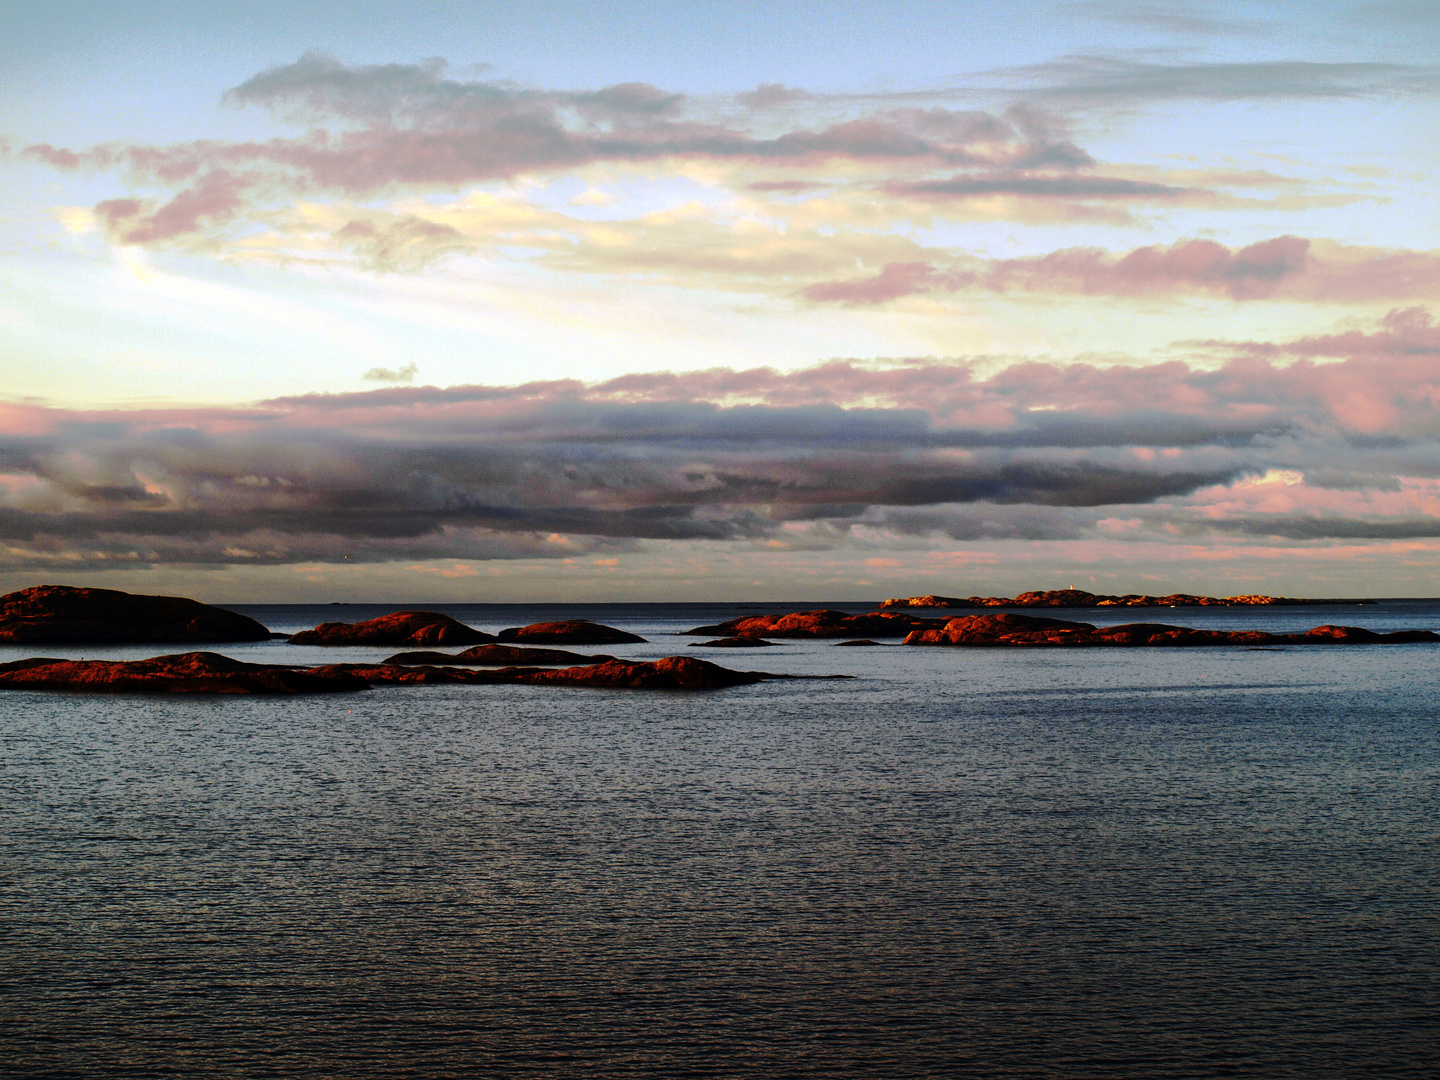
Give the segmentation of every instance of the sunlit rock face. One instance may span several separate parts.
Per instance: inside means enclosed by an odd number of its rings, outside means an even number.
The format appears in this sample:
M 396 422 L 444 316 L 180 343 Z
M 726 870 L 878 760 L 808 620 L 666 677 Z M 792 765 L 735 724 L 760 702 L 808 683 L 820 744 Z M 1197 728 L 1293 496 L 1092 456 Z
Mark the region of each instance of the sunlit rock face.
M 266 640 L 272 636 L 267 628 L 247 616 L 180 597 L 141 595 L 112 590 L 55 585 L 43 585 L 0 596 L 0 644 L 79 644 L 212 643 Z
M 417 611 L 401 611 L 352 624 L 339 622 L 323 623 L 313 629 L 292 635 L 289 640 L 291 644 L 335 646 L 344 645 L 375 645 L 392 646 L 415 645 L 469 645 L 494 642 L 495 636 L 477 630 L 441 613 Z
M 107 693 L 179 693 L 288 695 L 368 690 L 369 682 L 346 671 L 300 671 L 281 665 L 248 664 L 212 652 L 190 652 L 134 661 L 77 661 L 48 658 L 33 658 L 0 665 L 0 689 L 61 690 Z
M 985 647 L 1065 646 L 1080 647 L 1362 644 L 1391 644 L 1421 642 L 1440 642 L 1440 635 L 1420 629 L 1379 634 L 1362 628 L 1325 625 L 1297 634 L 1273 634 L 1261 631 L 1215 631 L 1152 623 L 1127 624 L 1097 628 L 1092 624 L 1008 613 L 954 617 L 939 627 L 914 632 L 904 639 L 905 645 L 937 645 Z
M 53 658 L 31 658 L 0 665 L 0 689 L 116 693 L 173 693 L 286 695 L 366 690 L 377 684 L 465 684 L 486 685 L 519 683 L 625 689 L 703 690 L 739 686 L 789 676 L 737 671 L 692 657 L 674 656 L 654 661 L 608 661 L 553 670 L 514 666 L 491 671 L 449 666 L 343 663 L 300 670 L 284 665 L 249 664 L 210 652 L 193 652 L 133 661 L 76 661 Z

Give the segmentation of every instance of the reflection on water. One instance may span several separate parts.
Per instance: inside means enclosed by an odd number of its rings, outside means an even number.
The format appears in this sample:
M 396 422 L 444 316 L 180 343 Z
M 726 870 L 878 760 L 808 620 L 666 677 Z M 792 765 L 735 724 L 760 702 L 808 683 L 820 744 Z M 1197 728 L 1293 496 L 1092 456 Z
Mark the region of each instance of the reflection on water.
M 1440 1034 L 1440 927 L 1435 910 L 1440 823 L 1435 647 L 1046 652 L 836 648 L 804 641 L 718 662 L 776 670 L 856 672 L 856 681 L 764 685 L 693 696 L 507 686 L 407 687 L 297 701 L 113 698 L 9 693 L 0 698 L 0 1059 L 32 1076 L 861 1076 L 1428 1076 Z M 724 614 L 680 606 L 587 613 L 653 638 L 624 655 L 659 656 L 689 647 L 665 634 Z M 1341 621 L 1381 628 L 1440 623 L 1434 604 L 1398 611 L 1263 613 L 1266 630 Z M 325 607 L 295 611 L 299 625 L 370 614 Z M 309 652 L 268 643 L 224 650 L 247 659 Z M 496 609 L 484 629 L 534 621 Z

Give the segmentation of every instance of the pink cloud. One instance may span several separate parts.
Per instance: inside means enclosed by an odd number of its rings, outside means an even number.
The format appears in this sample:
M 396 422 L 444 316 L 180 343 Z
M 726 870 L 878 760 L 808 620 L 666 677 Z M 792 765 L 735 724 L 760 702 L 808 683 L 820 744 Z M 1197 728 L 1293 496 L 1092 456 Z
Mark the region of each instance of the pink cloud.
M 309 125 L 302 137 L 240 142 L 201 141 L 165 146 L 104 144 L 81 151 L 35 143 L 23 152 L 56 168 L 125 168 L 138 182 L 185 187 L 155 219 L 132 229 L 133 242 L 157 242 L 233 215 L 241 198 L 258 203 L 278 195 L 329 190 L 360 196 L 402 186 L 452 186 L 577 167 L 600 161 L 638 162 L 677 158 L 744 161 L 792 167 L 813 167 L 840 160 L 965 173 L 907 193 L 940 197 L 947 185 L 971 185 L 974 192 L 1018 192 L 1036 197 L 1142 199 L 1168 196 L 1173 190 L 1161 185 L 1072 174 L 1095 163 L 1089 154 L 1069 140 L 1062 121 L 1032 108 L 1013 108 L 1001 116 L 968 109 L 885 107 L 816 128 L 800 126 L 762 137 L 741 120 L 723 123 L 688 118 L 686 97 L 643 83 L 624 83 L 584 92 L 520 88 L 512 83 L 449 79 L 444 61 L 348 67 L 314 52 L 296 62 L 260 73 L 225 95 L 230 105 L 258 105 Z M 735 101 L 749 110 L 803 99 L 801 92 L 770 85 Z
M 921 262 L 887 263 L 875 278 L 815 284 L 805 289 L 804 294 L 807 299 L 818 302 L 841 302 L 849 304 L 874 304 L 914 294 L 941 290 L 952 291 L 972 282 L 974 275 L 942 274 L 929 264 Z
M 1440 253 L 1398 252 L 1348 246 L 1294 236 L 1282 236 L 1234 249 L 1210 240 L 1183 240 L 1167 247 L 1152 245 L 1117 254 L 1094 248 L 1065 249 L 1038 256 L 1001 260 L 959 260 L 947 270 L 928 263 L 888 263 L 877 277 L 818 283 L 804 290 L 806 298 L 816 302 L 877 303 L 909 295 L 970 289 L 1002 293 L 1017 292 L 1115 296 L 1222 295 L 1236 301 L 1275 299 L 1318 301 L 1356 301 L 1434 296 L 1440 292 Z M 1317 338 L 1315 349 L 1328 347 Z
M 205 221 L 220 221 L 232 217 L 244 204 L 243 191 L 246 183 L 224 172 L 211 172 L 192 187 L 182 191 L 166 204 L 149 215 L 140 215 L 141 204 L 136 200 L 108 200 L 97 205 L 96 209 L 125 244 L 150 244 L 195 231 Z

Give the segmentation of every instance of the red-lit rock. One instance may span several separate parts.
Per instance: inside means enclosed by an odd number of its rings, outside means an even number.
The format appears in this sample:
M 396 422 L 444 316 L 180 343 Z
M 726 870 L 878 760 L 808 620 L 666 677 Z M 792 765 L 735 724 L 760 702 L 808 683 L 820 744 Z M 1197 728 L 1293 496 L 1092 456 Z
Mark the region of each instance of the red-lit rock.
M 333 646 L 365 645 L 380 646 L 424 645 L 469 645 L 495 641 L 495 636 L 474 629 L 444 614 L 420 611 L 401 611 L 352 624 L 339 622 L 323 623 L 313 629 L 292 635 L 289 639 L 290 644 Z
M 941 645 L 983 647 L 1055 646 L 1078 647 L 1112 647 L 1325 644 L 1395 644 L 1413 642 L 1440 642 L 1440 634 L 1417 629 L 1382 634 L 1360 628 L 1324 626 L 1300 634 L 1274 634 L 1261 631 L 1217 631 L 1150 623 L 1125 624 L 1098 628 L 1091 624 L 1007 613 L 955 617 L 946 621 L 942 626 L 912 633 L 904 639 L 905 645 Z
M 146 692 L 244 694 L 301 694 L 367 690 L 367 681 L 347 672 L 301 671 L 287 666 L 250 664 L 209 652 L 190 652 L 135 661 L 70 660 L 47 658 L 33 658 L 0 665 L 0 688 L 125 693 Z

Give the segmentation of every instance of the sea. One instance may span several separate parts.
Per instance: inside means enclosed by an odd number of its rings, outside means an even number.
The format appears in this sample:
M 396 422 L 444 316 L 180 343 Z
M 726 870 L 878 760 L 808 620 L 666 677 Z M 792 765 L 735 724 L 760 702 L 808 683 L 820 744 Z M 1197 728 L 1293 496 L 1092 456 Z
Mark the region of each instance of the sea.
M 790 641 L 754 650 L 699 649 L 680 631 L 742 614 L 871 604 L 764 604 L 234 606 L 280 633 L 412 607 L 443 611 L 489 632 L 546 619 L 584 617 L 642 634 L 647 643 L 580 650 L 640 658 L 695 654 L 731 667 L 852 679 L 792 680 L 697 693 L 499 685 L 389 686 L 358 693 L 285 698 L 0 692 L 0 1073 L 36 1078 L 855 1077 L 1435 1077 L 1440 1066 L 1440 645 L 1174 649 L 953 649 Z M 1224 629 L 1304 630 L 1321 623 L 1440 630 L 1440 600 L 1395 600 L 1364 607 L 1046 611 L 1099 624 L 1145 620 Z M 276 641 L 217 648 L 236 659 L 306 664 L 383 658 L 395 649 L 303 647 Z M 0 648 L 0 662 L 30 655 L 131 659 L 177 648 Z

